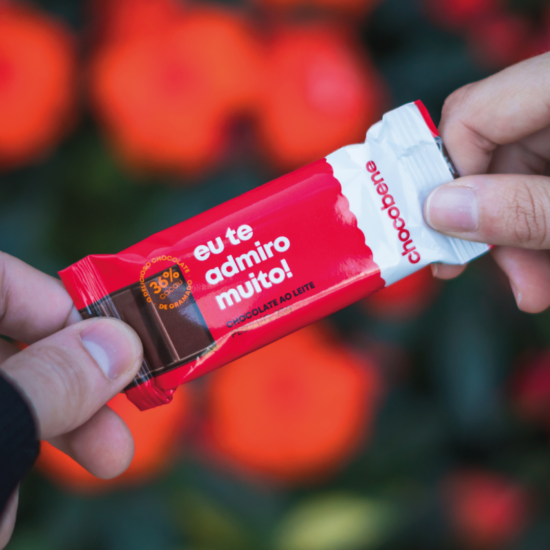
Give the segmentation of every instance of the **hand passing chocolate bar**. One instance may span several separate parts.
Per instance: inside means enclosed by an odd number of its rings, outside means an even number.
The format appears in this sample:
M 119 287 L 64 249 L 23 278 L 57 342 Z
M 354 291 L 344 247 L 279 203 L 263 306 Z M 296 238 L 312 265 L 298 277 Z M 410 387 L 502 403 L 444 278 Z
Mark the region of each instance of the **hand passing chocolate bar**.
M 112 307 L 139 312 L 142 324 L 157 324 L 145 346 L 159 346 L 147 363 L 142 363 L 141 346 L 134 332 L 118 321 L 105 319 L 81 321 L 70 298 L 59 282 L 0 252 L 0 333 L 32 344 L 23 352 L 0 339 L 0 392 L 11 399 L 0 399 L 1 434 L 12 446 L 0 446 L 0 462 L 3 466 L 0 499 L 0 549 L 7 544 L 14 526 L 17 495 L 5 506 L 13 489 L 33 461 L 38 443 L 37 436 L 48 437 L 90 471 L 101 477 L 114 476 L 125 468 L 132 456 L 131 436 L 121 420 L 103 404 L 134 379 L 141 367 L 140 377 L 175 359 L 176 364 L 186 352 L 205 361 L 229 341 L 247 342 L 235 351 L 240 354 L 309 320 L 308 309 L 321 316 L 337 306 L 319 297 L 317 279 L 326 277 L 318 267 L 305 265 L 309 278 L 301 275 L 285 255 L 294 244 L 284 231 L 258 241 L 249 222 L 240 222 L 235 214 L 228 215 L 226 232 L 213 237 L 204 227 L 216 221 L 211 212 L 185 223 L 186 233 L 200 243 L 189 255 L 199 262 L 222 258 L 208 267 L 211 281 L 231 282 L 212 295 L 220 311 L 228 313 L 235 304 L 249 305 L 252 298 L 288 282 L 290 289 L 247 308 L 244 313 L 222 317 L 228 321 L 209 326 L 197 300 L 188 301 L 196 286 L 200 295 L 210 283 L 196 279 L 179 259 L 168 260 L 170 242 L 146 241 L 126 251 L 128 262 L 151 255 L 156 245 L 170 265 L 167 270 L 144 266 L 135 280 L 107 291 L 89 265 L 80 275 L 87 313 L 94 316 Z M 546 83 L 550 60 L 550 53 L 511 68 L 454 94 L 444 112 L 441 131 L 461 175 L 467 176 L 433 191 L 426 207 L 429 224 L 454 236 L 499 244 L 493 254 L 512 282 L 520 309 L 538 312 L 550 305 L 549 219 L 550 201 L 548 179 L 543 177 L 549 157 L 546 145 L 550 124 Z M 417 238 L 418 218 L 398 216 L 395 208 L 406 212 L 375 157 L 363 175 L 371 178 L 385 226 L 401 255 L 394 277 L 424 263 L 423 238 Z M 349 196 L 337 191 L 332 211 L 341 214 L 340 229 L 349 231 L 369 210 L 350 210 L 358 197 L 352 194 L 355 168 L 352 161 L 339 172 L 348 184 Z M 300 254 L 305 256 L 313 247 L 318 251 L 317 262 L 342 249 L 367 247 L 373 240 L 321 239 L 324 233 L 312 235 L 301 211 L 297 223 L 310 237 Z M 184 350 L 175 345 L 168 327 L 160 328 L 156 315 L 185 305 L 181 316 L 200 336 Z M 303 207 L 316 201 L 317 192 L 335 196 L 328 182 L 334 173 L 322 162 L 302 172 Z M 366 292 L 384 284 L 384 271 L 375 266 L 376 256 L 350 255 L 343 269 L 368 268 L 358 287 Z M 285 206 L 293 201 L 285 185 L 294 180 L 292 176 L 277 183 L 281 200 L 275 218 L 283 225 L 290 220 Z M 440 195 L 444 189 L 461 187 L 468 192 L 460 198 Z M 437 275 L 447 278 L 462 268 L 438 265 Z M 337 277 L 339 267 L 329 262 L 327 271 Z M 313 208 L 312 223 L 325 211 Z M 229 332 L 217 340 L 211 329 Z M 509 175 L 471 176 L 489 171 Z M 244 252 L 235 253 L 229 247 L 243 245 Z M 125 273 L 123 260 L 114 264 Z M 246 330 L 254 318 L 256 330 Z M 190 364 L 201 366 L 196 357 Z M 241 278 L 247 271 L 255 276 Z M 266 334 L 257 330 L 267 326 Z
M 454 237 L 499 245 L 490 252 L 510 281 L 519 309 L 531 313 L 539 313 L 550 306 L 550 216 L 550 181 L 548 177 L 550 126 L 550 111 L 547 100 L 549 87 L 550 54 L 544 54 L 509 68 L 493 76 L 460 89 L 449 97 L 444 108 L 440 127 L 441 133 L 462 178 L 439 188 L 430 195 L 426 208 L 426 218 L 432 227 Z M 447 279 L 458 274 L 463 270 L 456 266 L 437 266 L 436 276 Z
M 326 158 L 265 185 L 194 218 L 159 233 L 115 255 L 91 255 L 59 273 L 82 317 L 109 316 L 120 318 L 132 326 L 142 338 L 145 352 L 142 368 L 125 393 L 142 410 L 169 402 L 176 387 L 342 308 L 434 262 L 461 265 L 487 251 L 489 246 L 443 236 L 425 224 L 422 211 L 424 200 L 433 189 L 454 179 L 455 173 L 437 131 L 423 105 L 418 101 L 388 113 L 368 131 L 366 143 L 344 147 Z
M 82 321 L 63 285 L 57 280 L 6 254 L 0 253 L 0 333 L 31 345 L 22 351 L 13 344 L 0 338 L 0 548 L 7 544 L 13 528 L 17 506 L 17 486 L 22 477 L 29 471 L 38 454 L 39 439 L 45 439 L 69 455 L 97 477 L 110 478 L 121 474 L 131 462 L 134 449 L 132 435 L 121 418 L 105 404 L 131 382 L 138 372 L 143 359 L 141 342 L 134 331 L 127 325 L 115 319 L 95 319 Z

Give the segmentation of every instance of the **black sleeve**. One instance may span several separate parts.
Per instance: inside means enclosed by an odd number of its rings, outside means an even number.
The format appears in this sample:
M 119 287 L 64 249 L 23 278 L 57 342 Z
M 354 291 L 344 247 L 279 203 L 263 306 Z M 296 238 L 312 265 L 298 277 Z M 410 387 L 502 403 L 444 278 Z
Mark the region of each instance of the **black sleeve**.
M 34 418 L 29 406 L 16 388 L 0 375 L 0 515 L 4 510 L 5 506 L 20 481 L 32 467 L 39 453 L 39 443 Z

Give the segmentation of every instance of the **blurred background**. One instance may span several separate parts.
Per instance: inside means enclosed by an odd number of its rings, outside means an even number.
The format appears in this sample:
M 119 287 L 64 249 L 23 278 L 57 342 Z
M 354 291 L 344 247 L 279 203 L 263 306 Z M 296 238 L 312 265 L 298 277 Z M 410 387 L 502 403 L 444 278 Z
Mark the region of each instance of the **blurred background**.
M 128 422 L 136 441 L 136 456 L 128 472 L 113 481 L 97 480 L 46 443 L 36 468 L 22 486 L 19 519 L 10 548 L 14 550 L 362 550 L 547 550 L 550 546 L 550 314 L 530 316 L 517 312 L 508 283 L 487 257 L 475 262 L 459 280 L 440 284 L 425 270 L 339 313 L 178 390 L 173 404 L 140 414 L 122 395 L 110 403 Z M 550 1 L 541 0 L 46 0 L 29 3 L 0 0 L 0 248 L 51 274 L 91 253 L 114 253 L 150 235 L 364 137 L 367 128 L 389 109 L 417 99 L 423 100 L 437 123 L 445 97 L 459 86 L 484 77 L 512 63 L 550 49 Z

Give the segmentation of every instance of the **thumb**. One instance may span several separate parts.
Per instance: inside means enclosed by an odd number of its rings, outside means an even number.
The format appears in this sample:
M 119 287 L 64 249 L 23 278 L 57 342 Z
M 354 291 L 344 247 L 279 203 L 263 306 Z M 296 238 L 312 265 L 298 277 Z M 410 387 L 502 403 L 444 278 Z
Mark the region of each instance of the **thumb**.
M 535 249 L 550 249 L 550 178 L 528 175 L 500 175 L 467 176 L 437 188 L 429 195 L 425 205 L 425 215 L 427 223 L 433 228 L 454 237 L 496 245 Z
M 75 324 L 40 341 L 11 357 L 2 364 L 2 370 L 22 391 L 27 397 L 36 414 L 41 439 L 47 439 L 69 432 L 85 422 L 108 401 L 127 386 L 138 371 L 142 361 L 142 345 L 136 333 L 127 325 L 115 319 L 92 319 Z

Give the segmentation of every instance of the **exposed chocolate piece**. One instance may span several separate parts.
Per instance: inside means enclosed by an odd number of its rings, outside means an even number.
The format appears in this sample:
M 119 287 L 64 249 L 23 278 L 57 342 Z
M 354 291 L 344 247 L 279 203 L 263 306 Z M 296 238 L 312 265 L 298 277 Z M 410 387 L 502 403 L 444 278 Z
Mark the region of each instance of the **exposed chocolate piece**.
M 80 311 L 84 318 L 104 316 L 119 318 L 133 327 L 141 338 L 144 348 L 144 362 L 138 375 L 130 387 L 137 385 L 154 376 L 159 375 L 196 359 L 214 347 L 215 343 L 188 285 L 179 267 L 175 265 L 145 279 L 144 284 L 150 299 L 144 294 L 142 285 L 138 283 L 117 291 L 100 300 Z

